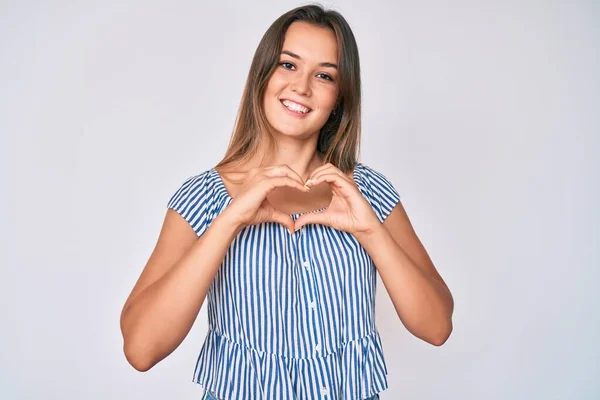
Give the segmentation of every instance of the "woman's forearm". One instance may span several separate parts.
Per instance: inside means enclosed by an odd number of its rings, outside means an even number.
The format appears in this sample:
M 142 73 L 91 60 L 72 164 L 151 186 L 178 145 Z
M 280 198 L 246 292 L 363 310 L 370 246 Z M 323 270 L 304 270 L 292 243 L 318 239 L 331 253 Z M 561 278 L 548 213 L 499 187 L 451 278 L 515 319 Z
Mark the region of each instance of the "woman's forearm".
M 416 336 L 434 345 L 440 345 L 444 343 L 452 331 L 453 298 L 444 283 L 427 274 L 417 266 L 395 242 L 383 225 L 372 234 L 360 236 L 357 238 L 374 261 L 380 276 L 389 294 L 398 316 L 409 331 Z
M 167 273 L 142 291 L 122 313 L 121 326 L 124 339 L 124 352 L 131 365 L 141 371 L 146 371 L 171 353 L 179 346 L 190 330 L 200 310 L 210 286 L 232 241 L 240 229 L 225 212 L 217 216 L 209 228 Z

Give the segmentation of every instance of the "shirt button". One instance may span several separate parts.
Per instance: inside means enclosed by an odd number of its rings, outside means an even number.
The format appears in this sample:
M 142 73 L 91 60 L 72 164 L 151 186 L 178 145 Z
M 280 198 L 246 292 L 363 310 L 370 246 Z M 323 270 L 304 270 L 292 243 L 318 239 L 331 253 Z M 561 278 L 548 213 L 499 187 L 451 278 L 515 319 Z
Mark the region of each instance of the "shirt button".
M 321 389 L 321 393 L 323 396 L 327 396 L 329 392 L 327 387 L 322 387 Z
M 310 265 L 308 261 L 304 261 L 302 264 L 304 267 L 308 269 Z
M 316 305 L 315 301 L 311 301 L 309 304 L 309 306 L 312 310 L 313 309 L 317 306 Z
M 320 352 L 321 348 L 320 344 L 316 344 L 315 349 L 315 351 Z

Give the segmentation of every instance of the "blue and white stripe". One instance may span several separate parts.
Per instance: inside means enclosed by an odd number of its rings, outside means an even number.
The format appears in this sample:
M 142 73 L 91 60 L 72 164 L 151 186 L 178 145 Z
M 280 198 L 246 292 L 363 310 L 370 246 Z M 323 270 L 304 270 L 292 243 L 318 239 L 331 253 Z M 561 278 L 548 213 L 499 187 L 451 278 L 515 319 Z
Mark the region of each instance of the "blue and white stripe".
M 207 294 L 209 330 L 195 367 L 193 379 L 221 399 L 367 399 L 387 388 L 387 371 L 380 339 L 375 323 L 376 269 L 370 257 L 352 235 L 323 225 L 309 224 L 291 236 L 284 226 L 272 222 L 245 227 L 233 241 Z M 187 179 L 170 199 L 168 206 L 183 216 L 201 237 L 212 221 L 232 201 L 217 170 L 211 169 Z M 359 162 L 354 171 L 354 181 L 382 223 L 400 199 L 398 192 L 384 175 Z M 302 214 L 293 214 L 291 218 L 296 219 Z

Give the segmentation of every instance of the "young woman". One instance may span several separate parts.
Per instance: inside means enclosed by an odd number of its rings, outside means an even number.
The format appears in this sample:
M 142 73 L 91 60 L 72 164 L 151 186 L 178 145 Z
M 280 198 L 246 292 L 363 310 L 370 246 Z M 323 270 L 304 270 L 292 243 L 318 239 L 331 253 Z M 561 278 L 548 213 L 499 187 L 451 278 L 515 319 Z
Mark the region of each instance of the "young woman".
M 249 73 L 234 132 L 225 157 L 218 165 L 186 180 L 171 197 L 156 247 L 124 306 L 121 318 L 125 355 L 134 368 L 144 372 L 171 353 L 186 337 L 207 297 L 209 330 L 192 378 L 204 387 L 207 399 L 375 399 L 387 386 L 387 371 L 375 318 L 376 276 L 378 272 L 402 322 L 412 334 L 432 344 L 441 346 L 452 332 L 453 298 L 417 237 L 392 183 L 381 173 L 357 161 L 360 133 L 360 71 L 357 47 L 350 27 L 339 13 L 305 5 L 280 16 L 266 32 L 257 49 Z

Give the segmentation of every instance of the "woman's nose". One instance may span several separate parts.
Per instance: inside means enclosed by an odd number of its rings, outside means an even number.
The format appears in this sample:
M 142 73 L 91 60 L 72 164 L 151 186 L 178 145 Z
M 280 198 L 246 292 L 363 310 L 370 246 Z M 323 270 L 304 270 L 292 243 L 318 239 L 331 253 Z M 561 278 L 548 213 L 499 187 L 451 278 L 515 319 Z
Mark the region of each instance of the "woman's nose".
M 301 95 L 308 96 L 311 94 L 310 85 L 310 76 L 307 74 L 297 74 L 296 79 L 292 82 L 291 86 L 291 90 Z

